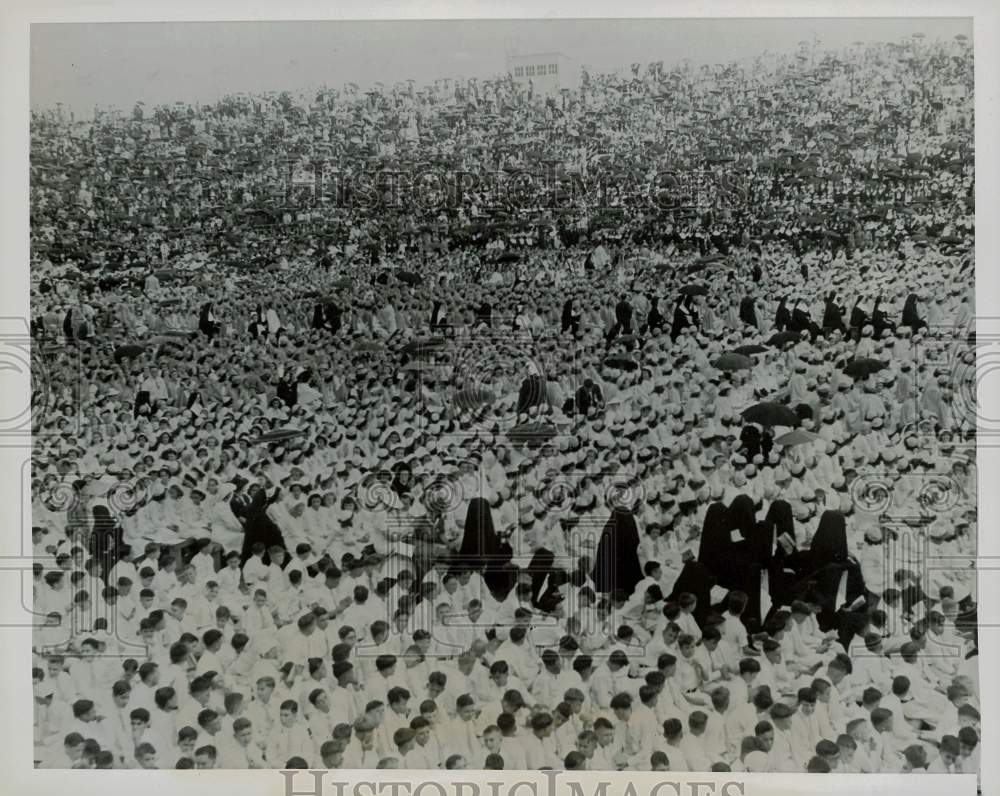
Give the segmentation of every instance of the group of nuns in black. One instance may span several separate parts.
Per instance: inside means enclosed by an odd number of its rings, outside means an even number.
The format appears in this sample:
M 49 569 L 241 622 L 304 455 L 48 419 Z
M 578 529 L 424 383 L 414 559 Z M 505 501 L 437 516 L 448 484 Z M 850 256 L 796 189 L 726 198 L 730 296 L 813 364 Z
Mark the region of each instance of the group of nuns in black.
M 859 339 L 865 326 L 871 325 L 875 339 L 880 338 L 885 331 L 895 332 L 896 326 L 881 306 L 882 296 L 876 298 L 870 314 L 865 312 L 860 305 L 863 297 L 859 296 L 851 310 L 847 324 L 844 323 L 845 308 L 837 303 L 837 291 L 832 291 L 825 297 L 822 325 L 815 323 L 808 313 L 797 304 L 789 311 L 785 297 L 781 298 L 774 317 L 774 327 L 777 332 L 787 331 L 800 333 L 807 330 L 813 340 L 828 332 L 839 331 L 849 339 Z M 921 318 L 918 309 L 919 297 L 915 294 L 910 294 L 905 301 L 900 325 L 909 327 L 914 334 L 927 327 L 927 323 Z
M 591 578 L 598 593 L 620 592 L 627 596 L 632 594 L 643 575 L 638 555 L 639 539 L 638 528 L 632 511 L 623 508 L 613 510 L 602 532 L 593 566 L 585 558 L 572 570 L 559 566 L 551 549 L 540 548 L 535 551 L 527 569 L 531 578 L 532 606 L 543 612 L 552 612 L 564 599 L 563 589 L 568 585 L 577 589 Z M 504 600 L 517 583 L 518 569 L 512 562 L 513 551 L 508 539 L 498 534 L 494 527 L 490 504 L 483 497 L 470 500 L 459 552 L 452 557 L 452 566 L 479 572 L 494 598 L 499 601 Z
M 749 598 L 743 621 L 752 633 L 765 626 L 768 615 L 799 598 L 822 606 L 817 619 L 821 631 L 839 629 L 846 620 L 846 611 L 863 603 L 867 606 L 873 598 L 866 589 L 859 564 L 848 552 L 845 516 L 836 510 L 824 511 L 808 549 L 799 549 L 791 505 L 785 500 L 774 500 L 763 520 L 757 521 L 755 503 L 749 496 L 739 495 L 727 506 L 721 502 L 712 503 L 706 511 L 697 559 L 698 572 L 689 574 L 683 590 L 694 592 L 700 601 L 694 617 L 700 622 L 711 607 L 702 597 L 715 585 L 745 592 Z M 761 611 L 765 593 L 771 604 L 770 612 Z M 686 576 L 683 570 L 677 584 Z M 707 585 L 698 581 L 709 580 Z
M 765 627 L 770 614 L 798 599 L 820 605 L 817 622 L 822 631 L 847 630 L 853 617 L 873 606 L 875 598 L 865 587 L 859 563 L 848 554 L 845 515 L 835 510 L 824 511 L 809 547 L 800 549 L 792 509 L 788 501 L 774 500 L 763 520 L 757 520 L 755 502 L 747 495 L 738 495 L 729 506 L 717 501 L 707 508 L 697 557 L 687 559 L 667 598 L 674 601 L 684 592 L 695 594 L 697 601 L 694 617 L 702 625 L 710 611 L 723 612 L 724 602 L 713 606 L 711 592 L 714 586 L 745 592 L 749 598 L 743 621 L 752 635 Z M 622 506 L 613 510 L 603 530 L 592 565 L 584 559 L 576 572 L 559 566 L 551 550 L 542 548 L 535 551 L 528 568 L 531 578 L 533 607 L 550 612 L 564 599 L 563 586 L 579 587 L 590 577 L 598 594 L 617 593 L 629 598 L 644 575 L 639 557 L 639 531 L 633 512 Z M 511 563 L 512 549 L 508 540 L 495 531 L 490 505 L 484 498 L 475 498 L 469 504 L 460 551 L 451 558 L 453 566 L 479 572 L 494 598 L 501 602 L 517 584 L 518 569 Z M 764 611 L 764 593 L 771 604 L 770 611 Z

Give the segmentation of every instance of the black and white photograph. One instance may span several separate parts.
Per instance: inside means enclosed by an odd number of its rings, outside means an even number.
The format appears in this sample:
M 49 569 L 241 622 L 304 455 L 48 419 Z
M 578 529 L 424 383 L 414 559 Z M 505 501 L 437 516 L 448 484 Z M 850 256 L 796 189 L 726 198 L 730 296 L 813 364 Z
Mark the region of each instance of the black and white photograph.
M 975 165 L 975 59 L 972 17 L 789 17 L 621 19 L 610 18 L 36 23 L 30 29 L 29 183 L 32 430 L 28 468 L 33 766 L 38 769 L 365 769 L 766 774 L 980 774 Z

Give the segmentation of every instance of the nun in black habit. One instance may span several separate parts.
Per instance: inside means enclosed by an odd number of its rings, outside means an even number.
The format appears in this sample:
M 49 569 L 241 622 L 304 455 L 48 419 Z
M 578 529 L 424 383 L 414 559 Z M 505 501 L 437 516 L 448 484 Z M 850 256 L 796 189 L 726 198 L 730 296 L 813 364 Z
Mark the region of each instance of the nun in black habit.
M 880 338 L 885 330 L 895 332 L 895 326 L 889 319 L 887 314 L 881 307 L 882 296 L 879 296 L 874 305 L 872 315 L 872 323 L 874 335 L 876 339 Z
M 791 315 L 786 303 L 788 299 L 783 296 L 780 300 L 774 316 L 774 329 L 778 332 L 783 332 L 788 328 L 791 322 Z
M 918 302 L 918 295 L 911 293 L 905 301 L 902 313 L 902 325 L 910 328 L 914 334 L 921 329 L 927 327 L 926 323 L 919 315 L 917 306 Z
M 855 336 L 860 337 L 861 331 L 868 322 L 868 316 L 860 306 L 862 298 L 859 295 L 852 309 L 849 321 L 850 330 Z
M 810 571 L 793 590 L 793 595 L 803 595 L 813 591 L 822 608 L 817 618 L 820 629 L 825 632 L 838 627 L 845 608 L 854 604 L 858 598 L 868 598 L 859 563 L 848 554 L 845 516 L 840 512 L 829 510 L 823 513 L 806 558 Z
M 336 333 L 340 331 L 342 324 L 342 311 L 337 305 L 331 302 L 325 305 L 324 311 L 325 315 L 326 325 L 332 332 Z
M 797 303 L 792 312 L 789 330 L 796 332 L 808 331 L 813 340 L 820 334 L 822 330 L 813 320 L 809 313 L 799 305 Z
M 747 495 L 736 495 L 729 509 L 730 515 L 744 540 L 741 544 L 743 549 L 735 554 L 741 566 L 737 569 L 736 580 L 741 591 L 746 592 L 747 606 L 743 613 L 743 622 L 751 632 L 757 632 L 763 624 L 766 615 L 773 605 L 770 577 L 771 567 L 774 557 L 774 541 L 769 525 L 764 521 L 757 522 L 754 501 Z
M 535 551 L 527 568 L 531 579 L 531 604 L 537 608 L 540 599 L 548 589 L 548 581 L 554 569 L 555 556 L 553 552 L 547 548 L 542 547 Z
M 479 497 L 471 499 L 467 511 L 462 542 L 458 553 L 453 559 L 453 563 L 457 566 L 482 573 L 487 586 L 494 595 L 509 592 L 511 585 L 507 583 L 510 574 L 508 565 L 512 556 L 512 548 L 496 532 L 489 503 L 485 498 Z
M 729 512 L 724 503 L 716 502 L 708 506 L 703 523 L 698 552 L 697 561 L 711 572 L 717 584 L 727 588 L 732 588 L 733 574 L 738 561 L 733 562 Z
M 531 577 L 531 600 L 534 608 L 549 614 L 564 600 L 563 587 L 571 581 L 571 575 L 563 569 L 554 566 L 555 560 L 554 553 L 546 548 L 538 548 L 529 563 L 528 571 Z
M 530 375 L 523 380 L 519 392 L 517 407 L 517 413 L 524 413 L 534 406 L 541 406 L 547 403 L 547 386 L 545 380 L 538 373 Z
M 739 316 L 743 324 L 756 328 L 758 327 L 758 323 L 754 298 L 751 296 L 746 296 L 740 301 Z
M 738 533 L 738 537 L 735 535 L 731 536 L 731 544 L 744 544 L 744 549 L 749 553 L 753 552 L 751 543 L 757 527 L 755 503 L 747 494 L 740 494 L 735 497 L 728 508 L 728 513 L 730 521 L 730 530 Z M 740 560 L 747 560 L 744 556 Z
M 846 331 L 843 318 L 844 309 L 836 303 L 836 291 L 831 291 L 827 296 L 825 300 L 824 311 L 822 325 L 824 331 L 828 331 L 838 330 L 845 334 Z
M 728 510 L 730 529 L 731 558 L 733 562 L 732 587 L 747 593 L 748 602 L 743 615 L 743 622 L 752 633 L 760 629 L 765 614 L 769 609 L 764 600 L 770 598 L 768 575 L 773 549 L 768 531 L 764 523 L 756 521 L 756 508 L 753 500 L 748 495 L 742 494 L 734 498 Z M 763 589 L 767 589 L 767 598 L 763 596 Z
M 107 506 L 100 504 L 92 506 L 92 523 L 88 546 L 92 558 L 96 560 L 100 568 L 101 578 L 106 582 L 109 571 L 119 560 L 121 551 L 124 547 L 123 532 L 119 524 L 112 515 Z
M 794 572 L 789 565 L 789 557 L 795 553 L 796 537 L 793 512 L 790 504 L 786 500 L 778 499 L 771 503 L 763 523 L 769 546 L 772 552 L 768 569 L 769 589 L 772 601 L 776 605 L 788 604 L 791 600 L 790 592 L 795 580 Z M 786 544 L 790 545 L 791 549 L 786 550 Z
M 632 595 L 636 586 L 643 578 L 642 569 L 638 554 L 640 540 L 636 521 L 632 511 L 616 508 L 612 512 L 604 528 L 597 550 L 592 578 L 597 592 L 603 593 L 620 591 L 627 597 Z
M 691 296 L 682 296 L 676 303 L 673 315 L 673 320 L 670 334 L 671 340 L 675 342 L 684 329 L 694 326 L 694 321 L 690 306 Z

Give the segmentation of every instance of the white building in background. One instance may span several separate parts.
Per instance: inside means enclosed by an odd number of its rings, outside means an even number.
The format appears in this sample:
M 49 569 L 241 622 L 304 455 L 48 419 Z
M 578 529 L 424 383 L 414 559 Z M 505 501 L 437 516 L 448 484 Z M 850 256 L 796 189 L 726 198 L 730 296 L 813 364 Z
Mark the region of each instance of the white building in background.
M 531 81 L 535 91 L 540 94 L 556 94 L 563 88 L 574 90 L 580 86 L 580 66 L 572 59 L 559 52 L 544 52 L 529 54 L 508 54 L 506 59 L 507 71 L 515 81 L 526 86 Z

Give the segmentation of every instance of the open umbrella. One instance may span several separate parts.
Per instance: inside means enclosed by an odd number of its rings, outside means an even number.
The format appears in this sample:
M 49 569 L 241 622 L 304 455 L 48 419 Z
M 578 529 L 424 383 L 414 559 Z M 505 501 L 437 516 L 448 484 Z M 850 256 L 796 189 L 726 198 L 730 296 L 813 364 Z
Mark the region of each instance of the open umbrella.
M 767 344 L 773 347 L 780 347 L 790 342 L 796 341 L 800 339 L 800 335 L 798 332 L 787 331 L 777 333 L 767 340 Z
M 423 281 L 423 277 L 416 273 L 404 271 L 400 271 L 395 274 L 397 279 L 402 282 L 409 285 L 420 285 Z
M 412 357 L 427 356 L 445 347 L 447 342 L 444 338 L 436 337 L 425 340 L 418 340 L 412 341 L 403 346 L 401 350 L 403 354 Z
M 165 269 L 154 272 L 155 277 L 160 281 L 168 281 L 183 277 L 185 276 L 184 272 L 174 269 Z
M 125 359 L 133 359 L 139 356 L 145 352 L 145 347 L 138 344 L 128 344 L 117 347 L 114 353 L 114 359 L 118 364 Z
M 345 289 L 349 288 L 353 285 L 353 281 L 349 278 L 345 277 L 337 280 L 331 283 L 331 287 L 334 289 Z
M 880 371 L 887 367 L 888 363 L 883 361 L 871 358 L 864 358 L 850 360 L 843 368 L 843 372 L 851 376 L 856 379 L 864 379 L 872 374 Z
M 752 368 L 753 362 L 749 357 L 738 353 L 725 353 L 719 357 L 712 363 L 714 367 L 720 370 L 727 371 L 748 370 Z
M 706 285 L 692 284 L 680 288 L 679 293 L 682 295 L 689 295 L 694 296 L 707 295 L 708 289 Z
M 639 336 L 634 334 L 628 334 L 616 338 L 614 342 L 619 343 L 625 344 L 634 343 L 640 340 Z
M 712 268 L 725 267 L 727 263 L 722 259 L 718 259 L 701 262 L 699 261 L 687 266 L 685 270 L 689 273 L 695 273 Z
M 249 444 L 273 443 L 286 441 L 306 434 L 306 430 L 290 429 L 281 429 L 273 431 L 267 432 L 259 436 L 248 441 Z
M 741 415 L 745 420 L 769 427 L 780 426 L 797 427 L 800 423 L 799 417 L 789 408 L 780 404 L 769 402 L 763 402 L 754 405 L 744 410 Z
M 764 353 L 766 353 L 768 349 L 764 346 L 757 344 L 748 344 L 735 348 L 733 353 L 749 356 Z
M 819 439 L 818 435 L 812 432 L 802 429 L 796 429 L 775 439 L 774 443 L 783 447 L 789 447 L 811 443 Z
M 539 447 L 558 434 L 557 428 L 549 424 L 540 422 L 522 424 L 508 431 L 506 437 L 515 444 L 524 444 L 531 448 Z
M 638 364 L 635 360 L 625 356 L 611 356 L 604 360 L 604 365 L 611 368 L 625 370 L 635 370 L 638 368 Z
M 400 367 L 400 371 L 409 372 L 419 371 L 424 372 L 432 372 L 447 367 L 439 364 L 430 363 L 417 359 L 415 359 Z

